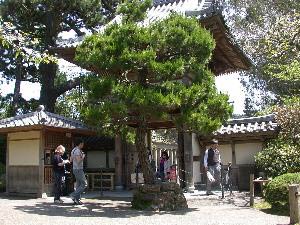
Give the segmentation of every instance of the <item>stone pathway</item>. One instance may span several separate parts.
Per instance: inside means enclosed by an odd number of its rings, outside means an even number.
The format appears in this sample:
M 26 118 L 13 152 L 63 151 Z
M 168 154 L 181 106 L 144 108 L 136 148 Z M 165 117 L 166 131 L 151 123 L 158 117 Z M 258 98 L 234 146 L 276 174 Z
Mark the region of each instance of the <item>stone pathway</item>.
M 99 224 L 106 225 L 158 225 L 162 224 L 173 225 L 255 225 L 281 225 L 289 223 L 289 217 L 266 214 L 262 212 L 249 207 L 248 197 L 243 193 L 234 193 L 233 197 L 226 196 L 224 200 L 220 199 L 220 193 L 212 196 L 207 196 L 201 192 L 197 192 L 192 194 L 186 194 L 189 206 L 188 210 L 173 212 L 153 212 L 137 211 L 130 208 L 130 193 L 123 194 L 122 199 L 117 193 L 108 200 L 106 196 L 101 199 L 93 199 L 89 198 L 83 199 L 84 205 L 80 206 L 74 206 L 69 198 L 63 198 L 65 203 L 59 205 L 53 204 L 53 198 L 41 199 L 25 199 L 0 196 L 0 225 L 7 225 L 74 225 L 80 224 L 91 225 Z M 96 194 L 90 193 L 85 197 L 97 197 Z

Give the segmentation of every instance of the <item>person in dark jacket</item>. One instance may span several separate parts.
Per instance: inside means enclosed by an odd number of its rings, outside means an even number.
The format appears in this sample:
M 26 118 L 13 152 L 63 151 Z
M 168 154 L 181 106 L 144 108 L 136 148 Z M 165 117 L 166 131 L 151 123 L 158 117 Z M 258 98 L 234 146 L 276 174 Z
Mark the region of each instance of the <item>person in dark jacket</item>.
M 204 165 L 207 176 L 207 190 L 206 194 L 209 195 L 213 194 L 211 190 L 212 183 L 214 183 L 215 182 L 217 186 L 220 186 L 221 176 L 221 160 L 220 153 L 218 149 L 218 141 L 215 139 L 213 139 L 210 144 L 211 144 L 209 148 L 205 151 L 204 160 Z
M 63 203 L 62 199 L 61 201 L 62 191 L 63 178 L 65 175 L 65 164 L 69 163 L 69 160 L 63 160 L 62 155 L 63 155 L 65 151 L 65 147 L 61 145 L 60 145 L 56 148 L 55 153 L 53 160 L 54 182 L 55 180 L 54 187 L 54 203 Z
M 159 176 L 162 181 L 165 181 L 167 178 L 169 174 L 170 170 L 171 163 L 168 155 L 167 151 L 163 151 L 161 154 L 159 168 Z

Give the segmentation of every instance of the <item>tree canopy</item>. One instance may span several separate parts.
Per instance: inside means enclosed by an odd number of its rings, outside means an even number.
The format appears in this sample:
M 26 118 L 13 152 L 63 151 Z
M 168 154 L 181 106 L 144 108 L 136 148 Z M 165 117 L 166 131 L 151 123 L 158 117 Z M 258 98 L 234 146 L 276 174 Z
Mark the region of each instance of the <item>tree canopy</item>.
M 59 35 L 63 32 L 67 32 L 72 30 L 79 36 L 83 35 L 88 31 L 95 31 L 99 26 L 104 24 L 108 20 L 114 17 L 114 13 L 118 2 L 117 0 L 110 1 L 106 0 L 74 0 L 70 1 L 30 0 L 23 1 L 13 0 L 2 0 L 0 4 L 1 15 L 4 22 L 11 23 L 15 30 L 19 31 L 27 35 L 35 44 L 26 46 L 28 48 L 40 53 L 43 58 L 45 54 L 53 54 L 53 48 L 58 47 Z M 43 60 L 37 63 L 36 73 L 31 74 L 41 84 L 40 103 L 45 105 L 48 111 L 54 111 L 55 100 L 62 94 L 75 87 L 80 83 L 80 79 L 77 78 L 65 81 L 58 86 L 55 85 L 55 81 L 58 74 L 58 68 L 56 60 L 47 61 Z M 1 38 L 0 40 L 5 40 L 5 35 Z
M 145 135 L 150 123 L 154 121 L 172 121 L 180 129 L 206 134 L 215 130 L 232 114 L 232 108 L 228 102 L 228 96 L 218 93 L 214 81 L 214 76 L 207 65 L 211 58 L 215 43 L 209 32 L 203 28 L 195 18 L 187 18 L 173 13 L 166 19 L 146 25 L 143 21 L 147 9 L 150 5 L 151 1 L 134 0 L 123 3 L 118 11 L 122 18 L 121 23 L 112 23 L 106 27 L 104 31 L 86 38 L 82 44 L 77 48 L 76 59 L 85 68 L 92 67 L 99 71 L 98 75 L 92 76 L 87 79 L 87 99 L 84 114 L 88 122 L 112 134 L 128 132 L 128 125 L 135 127 L 135 144 L 138 151 L 144 176 L 147 183 L 154 182 L 148 169 L 145 141 Z
M 300 2 L 296 0 L 279 1 L 271 0 L 260 0 L 256 1 L 246 0 L 229 0 L 228 10 L 227 12 L 229 24 L 236 38 L 254 62 L 253 70 L 246 73 L 249 77 L 249 82 L 244 83 L 248 88 L 249 93 L 257 88 L 267 93 L 271 91 L 275 96 L 276 101 L 280 101 L 280 97 L 285 96 L 290 96 L 299 95 L 299 71 L 300 67 L 299 46 L 300 16 L 299 17 Z M 271 102 L 264 99 L 265 103 L 269 104 Z M 253 98 L 256 93 L 252 92 Z

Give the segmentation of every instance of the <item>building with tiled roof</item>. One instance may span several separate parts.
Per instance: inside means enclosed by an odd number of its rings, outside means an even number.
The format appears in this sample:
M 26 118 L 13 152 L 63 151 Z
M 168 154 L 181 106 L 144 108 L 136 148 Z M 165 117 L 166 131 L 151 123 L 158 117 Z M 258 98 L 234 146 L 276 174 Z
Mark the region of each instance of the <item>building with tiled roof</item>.
M 217 139 L 219 143 L 219 148 L 223 164 L 226 165 L 230 162 L 232 163 L 233 173 L 233 182 L 236 189 L 243 190 L 249 189 L 250 172 L 254 172 L 254 157 L 258 152 L 262 150 L 268 140 L 276 138 L 279 132 L 279 128 L 274 114 L 236 119 L 230 119 L 211 135 L 201 136 L 196 134 L 184 135 L 183 145 L 188 146 L 193 151 L 193 181 L 196 186 L 205 188 L 206 179 L 203 162 L 205 151 L 208 147 L 211 140 L 213 139 Z M 152 154 L 156 161 L 159 160 L 161 150 L 168 152 L 173 163 L 178 164 L 178 157 L 176 154 L 180 153 L 180 144 L 173 138 L 169 138 L 169 140 L 165 141 L 166 138 L 176 136 L 176 132 L 173 136 L 169 134 L 167 136 L 162 132 L 156 132 L 152 141 L 153 145 Z M 181 177 L 184 177 L 188 171 L 185 168 Z
M 60 115 L 48 112 L 43 110 L 43 106 L 40 106 L 38 110 L 34 112 L 29 113 L 22 115 L 18 115 L 14 117 L 7 118 L 0 120 L 0 133 L 5 133 L 16 130 L 21 131 L 21 130 L 25 131 L 26 129 L 41 128 L 45 127 L 46 128 L 60 128 L 65 129 L 76 130 L 76 132 L 90 133 L 94 132 L 92 129 L 80 121 L 71 119 Z
M 74 141 L 78 138 L 83 139 L 85 144 L 84 149 L 87 157 L 85 163 L 87 172 L 93 172 L 102 168 L 102 171 L 113 174 L 115 165 L 114 161 L 115 139 L 97 135 L 94 129 L 84 124 L 83 122 L 45 111 L 43 106 L 40 106 L 37 111 L 0 120 L 0 135 L 6 140 L 7 146 L 1 146 L 0 151 L 6 152 L 6 190 L 8 194 L 17 195 L 27 195 L 40 197 L 44 194 L 52 195 L 54 178 L 51 160 L 53 156 L 55 148 L 59 145 L 65 146 L 68 155 L 74 146 Z M 73 189 L 73 183 L 69 174 L 66 180 L 66 192 L 71 192 Z M 111 185 L 115 184 L 112 181 Z
M 267 137 L 271 137 L 278 134 L 279 129 L 278 125 L 275 119 L 275 114 L 271 114 L 267 115 L 236 119 L 231 119 L 227 121 L 228 122 L 224 124 L 212 135 L 220 140 L 226 140 L 226 138 L 232 140 L 235 138 L 239 138 L 243 137 L 248 138 L 252 137 L 254 138 L 258 136 L 261 138 L 266 136 Z
M 194 16 L 199 20 L 199 24 L 210 30 L 216 42 L 216 46 L 209 66 L 216 76 L 225 73 L 234 72 L 240 70 L 248 70 L 251 66 L 251 62 L 248 57 L 244 54 L 235 42 L 226 25 L 222 13 L 222 8 L 223 0 L 154 0 L 152 7 L 148 10 L 147 15 L 143 23 L 145 25 L 166 18 L 173 12 L 181 14 L 188 17 L 190 16 Z M 83 41 L 84 37 L 78 37 L 72 39 L 66 40 L 60 43 L 58 48 L 53 49 L 53 53 L 62 58 L 74 64 L 75 52 L 76 47 Z M 98 71 L 94 68 L 84 68 L 86 69 L 101 74 L 105 74 L 105 71 Z M 121 17 L 119 15 L 109 23 L 117 23 L 121 21 Z

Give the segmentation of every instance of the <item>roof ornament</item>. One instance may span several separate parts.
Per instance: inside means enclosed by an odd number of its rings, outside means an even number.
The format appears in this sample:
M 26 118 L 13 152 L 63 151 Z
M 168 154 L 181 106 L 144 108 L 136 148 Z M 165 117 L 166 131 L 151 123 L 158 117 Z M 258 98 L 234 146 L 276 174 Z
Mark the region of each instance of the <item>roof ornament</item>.
M 45 109 L 44 105 L 39 105 L 37 108 L 37 112 L 45 111 Z
M 37 115 L 39 122 L 40 123 L 45 124 L 43 123 L 47 122 L 47 116 L 45 112 L 45 108 L 44 105 L 39 105 L 37 109 Z

